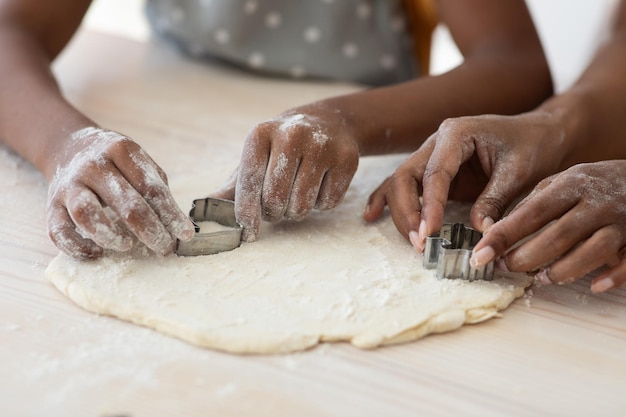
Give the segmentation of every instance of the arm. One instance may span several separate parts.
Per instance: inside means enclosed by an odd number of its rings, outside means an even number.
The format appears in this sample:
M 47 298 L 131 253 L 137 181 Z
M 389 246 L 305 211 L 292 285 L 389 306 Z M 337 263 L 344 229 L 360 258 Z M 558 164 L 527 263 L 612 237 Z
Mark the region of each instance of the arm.
M 414 150 L 445 118 L 478 113 L 515 113 L 533 108 L 551 93 L 550 76 L 540 43 L 527 10 L 523 1 L 473 0 L 469 1 L 439 0 L 438 5 L 442 21 L 448 25 L 465 58 L 464 63 L 446 74 L 434 77 L 425 77 L 403 84 L 333 98 L 293 109 L 253 130 L 246 141 L 237 180 L 217 195 L 224 197 L 235 197 L 238 219 L 246 229 L 244 236 L 248 241 L 256 238 L 261 218 L 275 222 L 283 217 L 302 218 L 313 208 L 332 208 L 341 200 L 356 169 L 359 156 Z M 327 140 L 314 140 L 322 134 Z
M 194 230 L 188 219 L 176 205 L 166 184 L 165 176 L 160 169 L 139 146 L 123 135 L 102 129 L 74 108 L 63 98 L 56 82 L 50 71 L 50 63 L 64 47 L 78 26 L 90 3 L 86 0 L 61 0 L 52 2 L 40 0 L 5 0 L 0 2 L 0 92 L 0 140 L 15 150 L 44 174 L 50 183 L 48 202 L 48 225 L 50 237 L 62 250 L 75 257 L 93 257 L 101 255 L 104 249 L 123 251 L 129 249 L 135 237 L 157 253 L 165 254 L 174 250 L 175 238 L 188 239 Z
M 426 236 L 439 228 L 443 218 L 443 211 L 448 198 L 476 200 L 471 213 L 472 224 L 479 230 L 485 230 L 502 216 L 512 202 L 542 179 L 578 162 L 625 157 L 626 143 L 622 140 L 625 121 L 622 113 L 626 99 L 626 84 L 622 81 L 626 68 L 625 37 L 626 7 L 621 6 L 612 39 L 599 50 L 593 62 L 575 85 L 569 91 L 548 100 L 534 111 L 514 116 L 486 115 L 445 120 L 435 134 L 372 194 L 365 218 L 371 220 L 378 218 L 387 203 L 401 233 L 410 238 L 416 248 L 422 250 Z M 422 187 L 423 205 L 419 203 L 419 187 Z
M 55 163 L 47 156 L 56 154 L 60 143 L 64 140 L 68 130 L 72 131 L 94 124 L 74 109 L 62 96 L 49 68 L 52 61 L 65 46 L 77 28 L 90 3 L 90 0 L 63 0 L 52 2 L 40 0 L 5 0 L 0 2 L 0 49 L 2 56 L 0 63 L 0 112 L 0 139 L 34 165 L 50 180 L 55 170 Z
M 626 215 L 624 211 L 626 142 L 626 120 L 624 112 L 626 103 L 626 1 L 622 1 L 618 10 L 615 27 L 610 40 L 600 48 L 589 67 L 571 89 L 545 103 L 537 110 L 554 116 L 555 124 L 562 126 L 559 141 L 562 145 L 564 156 L 561 168 L 576 163 L 618 158 L 622 160 L 578 165 L 544 181 L 505 219 L 495 224 L 476 248 L 474 262 L 479 265 L 504 254 L 514 244 L 552 222 L 557 220 L 531 240 L 507 254 L 506 265 L 513 271 L 533 270 L 541 266 L 545 267 L 538 277 L 543 283 L 571 281 L 605 264 L 613 268 L 594 279 L 593 291 L 603 291 L 626 283 L 626 262 L 623 248 L 626 243 Z M 563 198 L 551 201 L 547 199 L 555 193 L 561 194 Z M 527 223 L 521 219 L 537 219 Z

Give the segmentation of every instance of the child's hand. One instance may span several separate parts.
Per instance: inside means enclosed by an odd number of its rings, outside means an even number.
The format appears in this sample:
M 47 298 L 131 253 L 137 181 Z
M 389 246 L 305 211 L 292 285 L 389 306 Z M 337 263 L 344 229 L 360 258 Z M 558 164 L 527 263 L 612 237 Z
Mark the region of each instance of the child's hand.
M 626 281 L 626 160 L 614 160 L 594 163 L 575 165 L 567 170 L 543 180 L 507 217 L 493 225 L 475 248 L 472 262 L 477 266 L 503 255 L 511 246 L 547 225 L 547 227 L 531 239 L 507 254 L 505 260 L 507 268 L 512 271 L 531 271 L 542 267 L 536 278 L 542 283 L 569 283 L 606 264 L 610 268 L 594 278 L 591 288 L 594 292 L 601 292 L 624 285 Z
M 365 221 L 374 221 L 382 215 L 384 207 L 388 205 L 396 227 L 419 251 L 423 251 L 426 237 L 441 227 L 447 199 L 466 201 L 476 200 L 471 213 L 471 223 L 477 229 L 483 231 L 501 217 L 509 204 L 525 190 L 531 187 L 542 178 L 557 172 L 565 151 L 559 148 L 560 132 L 555 129 L 556 124 L 546 113 L 534 112 L 516 116 L 500 116 L 490 115 L 447 119 L 434 134 L 371 194 L 364 216 Z M 418 200 L 422 191 L 422 203 Z
M 261 219 L 274 222 L 283 218 L 298 220 L 307 216 L 312 209 L 331 209 L 341 201 L 357 168 L 359 155 L 358 145 L 352 135 L 347 133 L 345 125 L 335 115 L 323 118 L 309 113 L 291 111 L 255 127 L 245 141 L 241 163 L 236 174 L 215 196 L 235 200 L 237 220 L 244 227 L 243 240 L 254 241 L 258 234 Z
M 163 256 L 175 250 L 176 238 L 187 241 L 193 236 L 194 228 L 188 217 L 179 209 L 168 188 L 165 174 L 138 144 L 116 132 L 93 128 L 85 128 L 73 134 L 63 156 L 59 159 L 56 171 L 50 182 L 48 201 L 48 227 L 50 237 L 59 248 L 71 256 L 79 258 L 93 258 L 102 255 L 103 250 L 126 251 L 132 247 L 134 238 L 140 240 L 150 249 Z

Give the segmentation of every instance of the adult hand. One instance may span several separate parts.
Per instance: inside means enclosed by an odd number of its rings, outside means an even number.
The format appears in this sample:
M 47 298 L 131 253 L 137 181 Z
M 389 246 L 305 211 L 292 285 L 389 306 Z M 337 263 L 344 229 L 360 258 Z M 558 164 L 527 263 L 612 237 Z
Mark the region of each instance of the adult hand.
M 237 220 L 244 228 L 243 237 L 244 241 L 254 241 L 258 235 L 261 219 L 272 222 L 283 219 L 302 220 L 314 208 L 323 210 L 335 207 L 342 199 L 358 166 L 359 150 L 357 143 L 348 130 L 341 116 L 335 112 L 325 116 L 308 112 L 290 111 L 255 127 L 245 141 L 241 162 L 236 174 L 212 196 L 234 200 Z
M 577 165 L 544 180 L 506 217 L 491 227 L 488 232 L 476 246 L 472 260 L 473 266 L 479 266 L 502 255 L 516 243 L 538 231 L 539 233 L 505 255 L 505 267 L 512 271 L 531 271 L 542 268 L 536 278 L 542 283 L 569 283 L 605 265 L 609 268 L 593 279 L 591 289 L 595 292 L 601 292 L 624 285 L 626 281 L 626 160 L 607 161 Z
M 193 224 L 177 205 L 168 188 L 165 174 L 140 146 L 128 138 L 116 132 L 89 127 L 74 133 L 68 142 L 50 183 L 47 206 L 49 236 L 58 247 L 71 256 L 79 258 L 94 258 L 102 255 L 104 250 L 125 251 L 131 248 L 136 238 L 157 254 L 166 255 L 175 249 L 176 239 L 189 240 L 194 234 Z
M 443 122 L 437 131 L 371 194 L 364 215 L 365 221 L 374 221 L 382 215 L 385 205 L 389 206 L 390 212 L 396 227 L 419 251 L 423 251 L 426 237 L 441 228 L 446 200 L 475 201 L 471 211 L 471 222 L 474 228 L 484 231 L 502 216 L 508 206 L 525 190 L 535 185 L 537 181 L 557 171 L 565 151 L 559 148 L 561 133 L 554 120 L 549 114 L 536 111 L 515 116 L 487 115 L 449 119 Z

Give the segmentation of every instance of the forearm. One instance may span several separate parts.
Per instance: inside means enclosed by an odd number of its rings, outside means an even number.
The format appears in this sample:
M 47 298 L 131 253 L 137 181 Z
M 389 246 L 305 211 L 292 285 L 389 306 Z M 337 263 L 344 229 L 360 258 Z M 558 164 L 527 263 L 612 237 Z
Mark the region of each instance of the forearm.
M 599 49 L 592 62 L 576 83 L 567 91 L 546 101 L 539 109 L 555 119 L 558 124 L 564 126 L 562 134 L 558 140 L 562 142 L 564 158 L 562 169 L 577 163 L 614 159 L 626 159 L 626 23 L 616 30 L 610 40 Z M 626 15 L 626 7 L 622 7 L 621 15 Z
M 389 87 L 375 89 L 325 100 L 323 106 L 341 114 L 346 120 L 346 125 L 354 127 L 354 137 L 358 141 L 361 154 L 367 155 L 416 150 L 426 138 L 436 130 L 441 122 L 447 118 L 469 115 L 492 113 L 497 114 L 513 114 L 533 109 L 551 94 L 552 89 L 549 71 L 542 55 L 530 60 L 522 54 L 512 55 L 493 52 L 487 55 L 471 57 L 458 67 L 447 73 L 432 77 L 423 77 L 410 82 Z
M 56 155 L 60 155 L 60 146 L 71 132 L 90 123 L 84 116 L 77 111 L 64 99 L 50 70 L 50 63 L 65 46 L 74 33 L 89 5 L 90 0 L 60 0 L 53 2 L 42 2 L 38 0 L 5 0 L 0 3 L 0 92 L 0 141 L 6 144 L 36 166 L 49 179 L 56 166 Z
M 17 28 L 3 26 L 0 30 L 0 48 L 3 52 L 3 58 L 0 62 L 0 98 L 0 139 L 34 165 L 49 178 L 53 169 L 50 156 L 56 154 L 58 145 L 74 129 L 86 124 L 86 118 L 70 106 L 62 96 L 55 80 L 49 69 L 50 61 L 45 52 L 33 37 Z

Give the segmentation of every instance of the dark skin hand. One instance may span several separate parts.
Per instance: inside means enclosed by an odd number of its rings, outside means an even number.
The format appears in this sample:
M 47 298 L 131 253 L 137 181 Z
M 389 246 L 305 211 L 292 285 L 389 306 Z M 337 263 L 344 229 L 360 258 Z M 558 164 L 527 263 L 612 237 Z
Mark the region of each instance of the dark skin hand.
M 261 220 L 301 219 L 313 209 L 331 209 L 341 201 L 356 170 L 359 156 L 415 150 L 445 118 L 489 112 L 508 114 L 528 110 L 551 94 L 551 81 L 542 49 L 526 7 L 523 1 L 474 0 L 470 1 L 439 0 L 437 4 L 440 18 L 449 28 L 465 58 L 465 62 L 448 73 L 435 77 L 423 77 L 404 84 L 368 90 L 349 95 L 332 98 L 293 109 L 255 127 L 247 138 L 238 172 L 214 196 L 235 200 L 238 221 L 244 226 L 244 240 L 256 240 Z
M 237 217 L 245 228 L 244 239 L 255 240 L 261 219 L 276 221 L 283 218 L 301 219 L 316 207 L 322 209 L 332 208 L 341 200 L 356 169 L 359 156 L 413 150 L 446 118 L 488 112 L 510 114 L 531 109 L 552 92 L 550 76 L 540 43 L 523 0 L 471 0 L 465 1 L 439 0 L 438 10 L 442 20 L 448 25 L 466 59 L 460 67 L 438 77 L 424 77 L 408 83 L 334 98 L 292 109 L 254 128 L 246 140 L 238 175 L 219 195 L 236 199 Z M 164 173 L 133 139 L 100 126 L 65 101 L 50 70 L 50 64 L 74 34 L 90 4 L 90 0 L 0 0 L 0 92 L 0 140 L 33 164 L 49 179 L 48 226 L 50 237 L 63 251 L 77 258 L 101 257 L 105 250 L 125 251 L 137 240 L 159 254 L 171 253 L 176 239 L 188 239 L 193 233 L 193 226 L 171 197 Z
M 506 217 L 491 227 L 476 247 L 475 254 L 480 256 L 480 251 L 486 249 L 499 254 L 504 253 L 515 243 L 542 229 L 538 234 L 506 254 L 504 260 L 507 270 L 518 272 L 541 269 L 537 276 L 538 281 L 544 284 L 557 283 L 562 284 L 571 282 L 603 266 L 609 268 L 593 279 L 591 289 L 595 292 L 602 292 L 624 285 L 626 281 L 626 160 L 612 160 L 600 162 L 576 165 L 544 180 Z
M 533 193 L 515 217 L 498 222 L 512 203 L 541 180 L 577 163 L 626 157 L 626 119 L 622 110 L 626 107 L 626 11 L 626 2 L 621 3 L 611 39 L 600 48 L 593 61 L 575 85 L 567 91 L 548 100 L 535 110 L 515 116 L 489 115 L 451 119 L 443 123 L 435 134 L 372 193 L 364 214 L 366 222 L 378 219 L 387 205 L 398 229 L 418 250 L 422 251 L 426 237 L 441 227 L 445 205 L 448 199 L 475 201 L 471 213 L 471 223 L 476 229 L 488 233 L 476 247 L 471 261 L 476 268 L 496 259 L 531 232 L 523 223 L 528 222 L 529 208 L 536 208 L 533 198 L 545 203 L 545 193 Z M 567 171 L 547 189 L 552 192 L 570 196 L 569 205 L 576 199 L 571 195 L 578 193 L 588 206 L 593 206 L 595 200 L 603 198 L 570 178 L 579 171 Z M 508 266 L 517 271 L 529 271 L 546 262 L 545 255 L 554 253 L 539 248 L 553 247 L 554 235 L 539 235 L 524 264 L 519 262 L 519 256 L 512 258 L 518 262 Z M 601 177 L 618 188 L 624 177 L 615 177 L 605 165 L 583 165 L 575 169 L 593 170 L 594 184 L 601 184 Z M 578 271 L 560 266 L 548 275 L 556 282 L 577 278 L 589 272 L 579 261 Z M 568 216 L 560 205 L 557 211 L 546 210 L 541 217 L 544 224 Z M 604 211 L 582 210 L 578 204 L 575 212 L 593 216 L 605 216 Z M 561 228 L 556 228 L 557 240 L 570 242 L 571 236 Z M 606 201 L 615 206 L 606 209 L 619 212 L 622 202 L 619 198 Z M 616 229 L 622 227 L 618 216 L 612 216 Z M 564 255 L 566 251 L 562 246 L 558 255 Z M 538 278 L 548 282 L 545 273 Z M 581 244 L 588 237 L 578 236 Z
M 426 237 L 442 225 L 446 200 L 451 199 L 457 201 L 476 201 L 471 212 L 471 222 L 478 230 L 485 230 L 495 222 L 514 199 L 541 179 L 557 170 L 562 160 L 553 156 L 560 155 L 558 144 L 547 139 L 560 134 L 549 115 L 539 112 L 532 112 L 518 116 L 505 116 L 489 115 L 451 119 L 444 122 L 437 131 L 388 178 L 372 193 L 364 213 L 365 221 L 374 221 L 382 215 L 385 205 L 389 206 L 391 215 L 397 228 L 419 251 L 423 251 Z M 423 197 L 423 205 L 419 199 L 420 193 Z
M 1 0 L 0 5 L 0 48 L 4 57 L 0 60 L 0 133 L 0 139 L 37 167 L 50 182 L 48 201 L 48 230 L 51 240 L 63 251 L 76 258 L 94 258 L 102 255 L 104 250 L 125 251 L 138 241 L 158 254 L 165 255 L 174 251 L 176 239 L 188 240 L 195 232 L 189 218 L 176 204 L 168 188 L 165 175 L 155 162 L 131 139 L 119 133 L 102 129 L 70 105 L 62 96 L 49 68 L 52 61 L 67 43 L 78 26 L 90 3 L 86 0 L 62 0 L 51 2 L 40 0 Z

